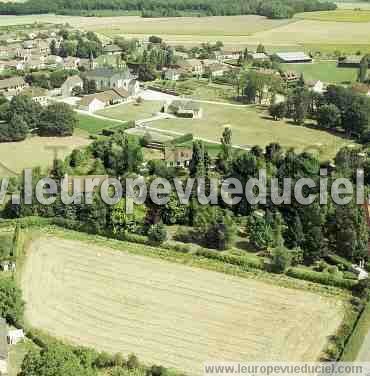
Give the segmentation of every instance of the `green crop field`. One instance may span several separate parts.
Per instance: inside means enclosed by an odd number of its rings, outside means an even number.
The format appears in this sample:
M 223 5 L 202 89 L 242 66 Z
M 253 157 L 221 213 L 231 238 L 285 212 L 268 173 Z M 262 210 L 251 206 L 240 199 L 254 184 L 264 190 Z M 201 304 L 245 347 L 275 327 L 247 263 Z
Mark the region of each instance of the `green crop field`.
M 355 22 L 366 23 L 370 22 L 370 9 L 366 10 L 360 9 L 362 10 L 348 9 L 339 9 L 335 11 L 312 12 L 302 13 L 295 16 L 298 18 L 322 21 L 347 22 Z
M 345 303 L 337 297 L 330 297 L 296 289 L 285 288 L 251 278 L 242 278 L 145 256 L 162 251 L 156 248 L 119 241 L 119 249 L 110 249 L 108 243 L 99 244 L 89 241 L 70 240 L 62 237 L 34 234 L 26 249 L 26 259 L 22 269 L 21 284 L 26 306 L 25 321 L 30 325 L 66 341 L 114 353 L 119 352 L 128 354 L 134 351 L 138 358 L 147 364 L 157 364 L 185 371 L 189 375 L 203 375 L 203 362 L 213 359 L 237 359 L 241 361 L 262 361 L 266 359 L 273 361 L 314 361 L 318 359 L 330 335 L 334 334 L 343 319 Z
M 322 159 L 331 158 L 348 142 L 340 137 L 331 134 L 327 132 L 314 129 L 308 127 L 298 126 L 282 121 L 274 121 L 269 119 L 267 114 L 262 110 L 257 110 L 253 105 L 245 108 L 211 104 L 202 104 L 203 112 L 203 119 L 196 120 L 190 119 L 169 119 L 156 121 L 151 124 L 152 128 L 182 133 L 193 133 L 195 136 L 214 141 L 219 141 L 223 131 L 224 126 L 230 124 L 232 128 L 233 136 L 233 140 L 234 144 L 249 146 L 257 145 L 264 146 L 272 142 L 276 142 L 287 148 L 292 147 L 300 151 L 307 148 L 312 149 L 320 148 L 321 151 L 320 156 Z
M 320 61 L 315 63 L 309 64 L 282 64 L 282 68 L 285 70 L 294 71 L 299 73 L 303 73 L 305 80 L 320 80 L 327 83 L 340 83 L 355 82 L 357 78 L 357 69 L 347 68 L 337 68 L 337 63 L 333 61 Z

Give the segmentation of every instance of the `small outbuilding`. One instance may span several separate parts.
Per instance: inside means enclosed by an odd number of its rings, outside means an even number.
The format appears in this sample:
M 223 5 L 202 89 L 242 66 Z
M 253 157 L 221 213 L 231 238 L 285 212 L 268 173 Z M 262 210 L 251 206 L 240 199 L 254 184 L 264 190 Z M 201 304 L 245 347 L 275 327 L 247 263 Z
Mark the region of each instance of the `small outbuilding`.
M 201 119 L 203 115 L 203 111 L 199 103 L 191 100 L 174 100 L 165 106 L 165 112 L 179 117 L 197 119 Z

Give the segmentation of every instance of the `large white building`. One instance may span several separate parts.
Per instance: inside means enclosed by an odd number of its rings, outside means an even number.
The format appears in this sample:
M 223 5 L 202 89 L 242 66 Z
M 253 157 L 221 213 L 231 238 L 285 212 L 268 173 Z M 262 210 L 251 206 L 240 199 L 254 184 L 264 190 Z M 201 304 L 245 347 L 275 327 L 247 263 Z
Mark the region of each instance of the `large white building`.
M 86 78 L 91 81 L 95 81 L 97 90 L 100 91 L 111 89 L 119 89 L 123 88 L 129 92 L 130 96 L 134 96 L 138 93 L 139 89 L 139 84 L 135 76 L 133 76 L 127 68 L 125 69 L 101 68 L 98 68 L 91 70 L 86 73 Z

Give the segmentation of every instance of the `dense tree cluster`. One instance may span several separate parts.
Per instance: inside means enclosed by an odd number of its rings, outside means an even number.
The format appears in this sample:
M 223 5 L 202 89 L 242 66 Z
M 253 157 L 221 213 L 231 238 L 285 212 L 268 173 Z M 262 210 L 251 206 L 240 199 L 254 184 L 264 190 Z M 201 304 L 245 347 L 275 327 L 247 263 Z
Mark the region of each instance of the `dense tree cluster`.
M 0 277 L 0 316 L 6 319 L 9 324 L 17 326 L 21 325 L 23 321 L 24 303 L 22 299 L 22 294 L 16 283 L 13 279 L 5 277 Z
M 22 95 L 13 96 L 12 101 L 3 103 L 1 118 L 4 122 L 0 123 L 0 142 L 22 141 L 26 138 L 30 131 L 35 131 L 41 136 L 68 136 L 72 135 L 77 122 L 75 114 L 69 105 L 62 103 L 51 104 L 45 107 L 41 107 L 39 103 L 33 101 L 30 97 Z
M 352 137 L 364 142 L 368 142 L 370 135 L 370 99 L 364 95 L 356 92 L 351 88 L 347 88 L 340 86 L 330 85 L 323 95 L 308 90 L 303 81 L 302 83 L 289 90 L 286 101 L 281 103 L 273 103 L 269 109 L 270 115 L 277 120 L 284 118 L 291 118 L 297 124 L 303 124 L 306 119 L 317 120 L 317 124 L 319 128 L 335 131 L 344 132 L 347 136 Z M 254 88 L 257 86 L 252 86 L 253 81 L 249 81 L 247 88 L 253 96 L 258 94 Z
M 271 2 L 263 0 L 247 0 L 242 2 L 238 0 L 230 0 L 223 2 L 216 0 L 189 0 L 185 1 L 181 0 L 121 0 L 117 1 L 113 0 L 82 0 L 78 1 L 68 0 L 56 0 L 52 2 L 48 0 L 29 0 L 25 3 L 20 4 L 11 2 L 5 3 L 0 3 L 0 14 L 39 14 L 46 13 L 79 14 L 84 11 L 101 10 L 117 10 L 138 11 L 145 17 L 172 17 L 192 13 L 205 16 L 251 14 L 256 14 L 273 18 L 291 18 L 295 13 L 302 12 L 330 10 L 336 9 L 336 4 L 329 2 L 314 0 L 275 0 Z

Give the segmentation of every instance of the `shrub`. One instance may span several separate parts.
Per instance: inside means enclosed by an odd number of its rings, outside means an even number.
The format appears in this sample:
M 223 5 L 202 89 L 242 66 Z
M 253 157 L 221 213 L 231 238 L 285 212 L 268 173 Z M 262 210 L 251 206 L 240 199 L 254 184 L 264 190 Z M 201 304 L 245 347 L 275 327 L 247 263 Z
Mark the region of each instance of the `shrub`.
M 278 247 L 273 250 L 272 257 L 272 262 L 271 267 L 272 265 L 272 270 L 277 273 L 284 273 L 287 268 L 291 265 L 291 257 L 288 250 L 284 247 Z
M 203 248 L 199 247 L 195 254 L 202 257 L 206 258 L 220 261 L 226 263 L 239 266 L 246 270 L 252 269 L 256 269 L 263 270 L 264 268 L 263 262 L 259 260 L 251 259 L 242 256 L 238 256 L 227 254 L 223 254 L 216 251 Z
M 140 368 L 140 364 L 138 359 L 136 355 L 134 354 L 130 354 L 128 357 L 127 364 L 126 364 L 128 369 L 135 369 Z
M 161 244 L 165 241 L 167 240 L 167 231 L 165 227 L 162 223 L 158 223 L 160 224 L 152 225 L 150 228 L 148 232 L 148 237 L 150 241 L 154 244 Z

